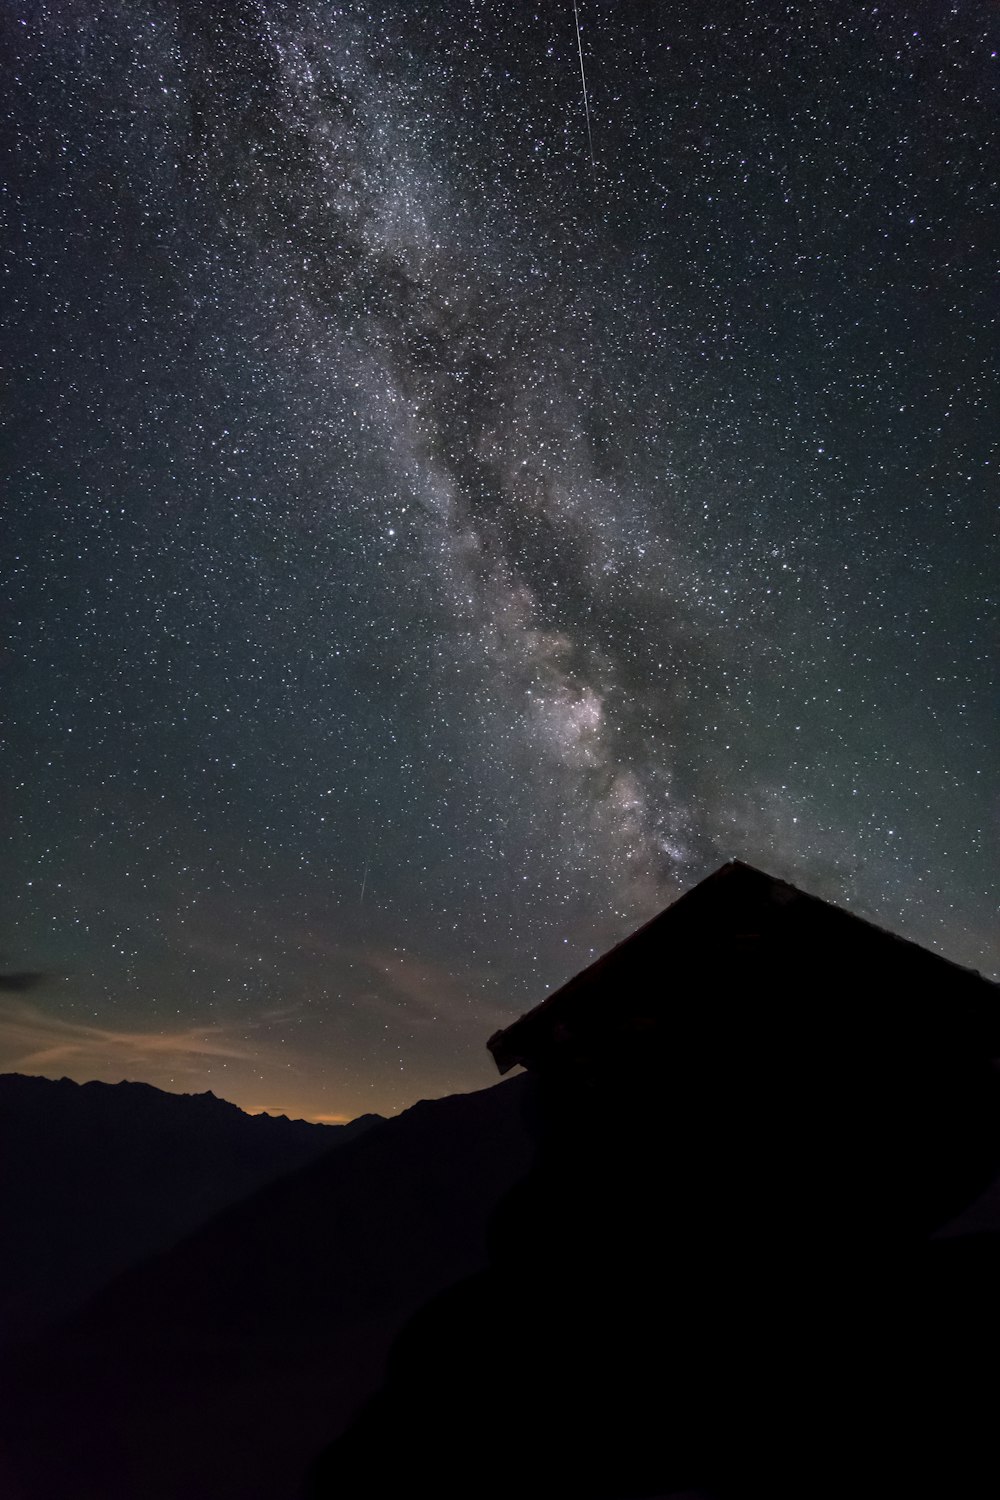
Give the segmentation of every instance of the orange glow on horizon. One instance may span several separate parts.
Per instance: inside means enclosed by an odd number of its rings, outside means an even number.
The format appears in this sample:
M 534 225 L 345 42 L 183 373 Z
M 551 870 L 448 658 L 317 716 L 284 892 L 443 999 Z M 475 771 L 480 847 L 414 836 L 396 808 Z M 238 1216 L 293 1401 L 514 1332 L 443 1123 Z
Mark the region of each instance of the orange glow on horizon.
M 349 1123 L 355 1116 L 343 1113 L 329 1113 L 302 1111 L 300 1107 L 268 1104 L 264 1105 L 254 1104 L 252 1105 L 237 1105 L 243 1112 L 252 1116 L 264 1114 L 275 1118 L 284 1116 L 290 1119 L 301 1119 L 311 1123 L 337 1125 Z

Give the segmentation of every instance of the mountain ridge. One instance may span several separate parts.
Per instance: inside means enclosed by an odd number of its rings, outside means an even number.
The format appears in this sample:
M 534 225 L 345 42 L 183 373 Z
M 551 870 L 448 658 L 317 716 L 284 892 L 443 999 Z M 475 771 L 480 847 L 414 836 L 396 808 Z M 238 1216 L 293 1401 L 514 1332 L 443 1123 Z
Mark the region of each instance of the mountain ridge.
M 210 1089 L 192 1092 L 167 1090 L 142 1080 L 122 1078 L 113 1083 L 98 1079 L 81 1082 L 65 1075 L 55 1078 L 40 1074 L 28 1074 L 14 1071 L 0 1074 L 0 1091 L 10 1087 L 16 1079 L 18 1085 L 51 1085 L 63 1090 L 104 1091 L 134 1091 L 133 1097 L 155 1096 L 159 1099 L 195 1101 L 211 1101 L 250 1120 L 269 1120 L 307 1126 L 319 1130 L 337 1130 L 345 1126 L 353 1126 L 359 1121 L 376 1122 L 386 1118 L 371 1111 L 342 1121 L 312 1120 L 304 1116 L 291 1116 L 283 1112 L 275 1113 L 266 1110 L 250 1111 Z
M 217 1500 L 293 1500 L 310 1459 L 341 1429 L 383 1377 L 387 1353 L 401 1327 L 426 1301 L 486 1265 L 488 1226 L 499 1201 L 527 1172 L 533 1152 L 521 1107 L 526 1080 L 521 1076 L 474 1093 L 423 1101 L 229 1206 L 180 1242 L 122 1273 L 83 1308 L 12 1353 L 0 1374 L 0 1446 L 24 1500 L 71 1492 L 79 1500 L 173 1500 L 180 1494 Z
M 368 1130 L 380 1117 L 367 1116 L 343 1126 L 249 1114 L 210 1092 L 181 1096 L 132 1079 L 113 1084 L 12 1073 L 0 1075 L 0 1201 L 5 1229 L 0 1240 L 0 1346 L 16 1344 L 73 1312 L 122 1271 L 177 1242 L 230 1204 Z

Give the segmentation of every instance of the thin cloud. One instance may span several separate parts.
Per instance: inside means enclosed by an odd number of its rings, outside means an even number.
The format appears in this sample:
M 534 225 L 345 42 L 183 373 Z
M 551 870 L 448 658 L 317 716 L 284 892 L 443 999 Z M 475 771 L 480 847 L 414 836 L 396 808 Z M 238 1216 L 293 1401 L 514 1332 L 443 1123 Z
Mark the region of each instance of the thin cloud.
M 510 1016 L 502 1008 L 485 1001 L 477 991 L 474 974 L 458 980 L 442 966 L 424 958 L 388 950 L 355 950 L 355 955 L 388 990 L 392 1000 L 415 1023 L 443 1022 L 450 1026 L 474 1025 L 481 1030 L 492 1018 L 500 1021 Z
M 47 977 L 44 973 L 36 971 L 22 971 L 18 972 L 8 972 L 0 974 L 0 991 L 13 992 L 22 992 L 36 987 Z
M 241 1038 L 234 1027 L 218 1024 L 192 1025 L 164 1031 L 111 1029 L 54 1016 L 27 1002 L 0 1001 L 0 1056 L 6 1069 L 21 1071 L 69 1066 L 77 1072 L 91 1068 L 101 1070 L 120 1067 L 127 1074 L 152 1066 L 161 1072 L 166 1068 L 180 1072 L 199 1071 L 207 1058 L 231 1061 L 257 1061 L 259 1050 Z

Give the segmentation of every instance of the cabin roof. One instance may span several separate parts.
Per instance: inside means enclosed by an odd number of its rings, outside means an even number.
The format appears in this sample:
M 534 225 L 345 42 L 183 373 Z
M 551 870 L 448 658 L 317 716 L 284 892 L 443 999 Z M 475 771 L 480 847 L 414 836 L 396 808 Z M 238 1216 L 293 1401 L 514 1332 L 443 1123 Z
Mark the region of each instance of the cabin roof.
M 935 1031 L 948 1044 L 991 1056 L 1000 1055 L 1000 987 L 978 974 L 742 862 L 734 861 L 720 868 L 513 1023 L 492 1035 L 487 1044 L 501 1075 L 515 1067 L 542 1068 L 569 1049 L 597 1049 L 627 1014 L 642 1013 L 642 1023 L 655 1027 L 657 1011 L 700 1002 L 720 988 L 739 991 L 746 1004 L 758 1003 L 771 975 L 780 967 L 787 1001 L 790 975 L 801 975 L 803 991 L 843 994 L 841 1025 L 857 1024 L 859 998 L 876 992 L 888 1003 L 882 1006 L 884 1024 Z M 726 1026 L 726 1013 L 719 1012 L 719 1025 Z

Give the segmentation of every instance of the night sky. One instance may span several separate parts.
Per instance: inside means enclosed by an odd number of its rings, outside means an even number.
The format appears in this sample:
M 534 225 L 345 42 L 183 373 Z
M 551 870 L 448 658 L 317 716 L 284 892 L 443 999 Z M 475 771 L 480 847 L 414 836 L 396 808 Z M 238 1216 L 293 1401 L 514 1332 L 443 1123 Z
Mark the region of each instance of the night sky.
M 5 283 L 3 750 L 3 965 L 45 975 L 33 989 L 0 993 L 0 1069 L 213 1091 L 246 1107 L 337 1119 L 493 1081 L 486 1037 L 726 859 L 739 856 L 988 974 L 1000 968 L 994 893 L 1000 813 L 996 652 L 996 89 L 1000 12 L 991 0 L 877 5 L 580 0 L 592 157 L 572 3 L 352 3 L 4 1 Z

